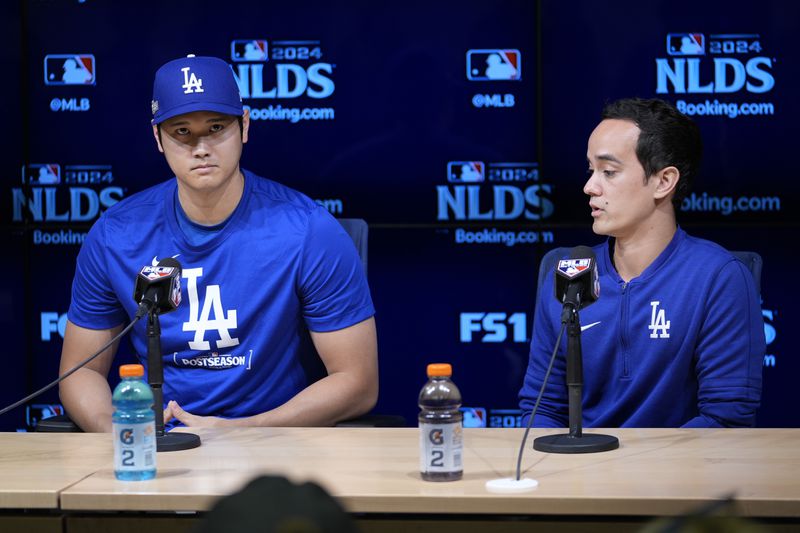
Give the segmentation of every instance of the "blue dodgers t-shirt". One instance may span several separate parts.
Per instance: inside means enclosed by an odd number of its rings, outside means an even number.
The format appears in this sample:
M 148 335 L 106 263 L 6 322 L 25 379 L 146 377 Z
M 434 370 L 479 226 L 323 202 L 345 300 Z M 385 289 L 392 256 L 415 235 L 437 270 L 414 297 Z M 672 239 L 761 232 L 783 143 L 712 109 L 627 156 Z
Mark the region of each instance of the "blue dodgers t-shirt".
M 202 245 L 212 240 L 218 233 L 222 231 L 229 220 L 230 216 L 220 223 L 213 225 L 203 225 L 195 222 L 188 218 L 180 204 L 176 187 L 173 196 L 173 203 L 176 215 L 176 220 L 179 227 L 187 241 L 195 246 Z
M 280 406 L 308 385 L 307 367 L 314 356 L 308 330 L 323 332 L 347 328 L 375 314 L 361 262 L 351 239 L 331 215 L 304 194 L 246 171 L 243 198 L 222 229 L 201 246 L 190 243 L 178 225 L 173 200 L 177 185 L 174 179 L 127 198 L 106 211 L 91 229 L 79 253 L 68 318 L 75 324 L 88 329 L 105 329 L 130 321 L 138 307 L 132 297 L 135 276 L 144 265 L 156 264 L 164 257 L 175 257 L 182 265 L 182 303 L 175 312 L 161 316 L 165 403 L 174 398 L 190 413 L 231 418 L 250 416 Z M 141 363 L 147 366 L 144 319 L 135 326 L 130 336 Z

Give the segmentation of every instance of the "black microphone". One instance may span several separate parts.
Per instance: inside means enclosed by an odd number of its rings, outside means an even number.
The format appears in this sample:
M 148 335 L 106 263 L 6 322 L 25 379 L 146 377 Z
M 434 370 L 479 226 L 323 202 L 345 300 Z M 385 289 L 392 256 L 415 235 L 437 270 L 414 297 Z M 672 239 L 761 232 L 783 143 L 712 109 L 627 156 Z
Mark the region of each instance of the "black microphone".
M 181 287 L 180 282 L 182 267 L 175 258 L 167 257 L 158 262 L 156 266 L 144 266 L 136 278 L 134 290 L 134 300 L 140 303 L 136 313 L 137 319 L 147 315 L 148 319 L 146 328 L 148 371 L 148 383 L 153 391 L 156 434 L 157 452 L 182 450 L 197 447 L 201 444 L 199 436 L 191 433 L 166 433 L 164 428 L 163 407 L 163 367 L 161 343 L 161 331 L 159 315 L 174 311 L 181 302 Z
M 555 453 L 589 453 L 613 450 L 619 447 L 618 438 L 610 435 L 594 434 L 584 435 L 582 431 L 582 403 L 583 375 L 580 319 L 578 311 L 598 300 L 600 294 L 599 279 L 595 253 L 591 248 L 584 246 L 573 247 L 569 259 L 560 260 L 556 265 L 555 280 L 555 298 L 564 304 L 561 317 L 562 327 L 567 327 L 566 382 L 568 391 L 569 433 L 543 436 L 534 440 L 534 449 L 541 451 Z
M 527 438 L 540 403 L 558 351 L 564 331 L 568 330 L 566 383 L 568 390 L 570 434 L 564 435 L 549 435 L 536 438 L 532 447 L 539 451 L 561 453 L 583 453 L 610 450 L 619 446 L 616 437 L 601 435 L 583 435 L 581 426 L 582 408 L 581 404 L 582 388 L 582 358 L 580 340 L 581 335 L 578 311 L 596 301 L 600 292 L 595 252 L 590 248 L 582 245 L 571 249 L 570 258 L 558 261 L 555 268 L 554 289 L 556 299 L 563 304 L 560 330 L 540 389 L 521 442 L 517 463 L 516 478 L 502 478 L 488 481 L 485 486 L 490 492 L 509 493 L 531 490 L 539 484 L 536 480 L 521 477 L 521 464 Z
M 140 304 L 135 315 L 141 317 L 153 311 L 158 314 L 164 314 L 175 310 L 181 302 L 181 287 L 180 283 L 181 273 L 181 264 L 174 258 L 168 257 L 159 261 L 158 266 L 144 266 L 136 277 L 133 299 Z
M 596 257 L 594 251 L 586 246 L 577 246 L 572 249 L 569 259 L 563 259 L 558 262 L 555 271 L 554 282 L 555 296 L 557 300 L 563 303 L 563 309 L 561 319 L 561 323 L 568 323 L 572 314 L 595 302 L 599 298 L 600 290 Z

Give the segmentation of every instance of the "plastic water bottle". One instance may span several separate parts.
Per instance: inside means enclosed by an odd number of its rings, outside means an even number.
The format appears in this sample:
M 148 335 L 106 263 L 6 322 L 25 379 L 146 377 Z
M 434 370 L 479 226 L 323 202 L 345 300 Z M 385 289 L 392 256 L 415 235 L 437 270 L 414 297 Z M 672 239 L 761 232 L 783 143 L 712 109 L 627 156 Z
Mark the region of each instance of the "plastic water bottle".
M 122 480 L 142 480 L 151 479 L 156 476 L 156 448 L 155 415 L 153 409 L 154 396 L 150 386 L 143 380 L 144 370 L 142 365 L 133 364 L 120 366 L 121 381 L 113 392 L 112 401 L 115 411 L 112 417 L 114 450 L 114 470 L 116 478 Z
M 463 416 L 460 410 L 461 402 L 461 395 L 459 390 L 451 380 L 452 368 L 450 364 L 428 364 L 427 369 L 428 381 L 421 390 L 418 403 L 421 410 L 418 418 L 420 430 L 420 470 L 422 478 L 427 481 L 452 481 L 461 479 L 463 474 L 462 457 L 462 424 Z

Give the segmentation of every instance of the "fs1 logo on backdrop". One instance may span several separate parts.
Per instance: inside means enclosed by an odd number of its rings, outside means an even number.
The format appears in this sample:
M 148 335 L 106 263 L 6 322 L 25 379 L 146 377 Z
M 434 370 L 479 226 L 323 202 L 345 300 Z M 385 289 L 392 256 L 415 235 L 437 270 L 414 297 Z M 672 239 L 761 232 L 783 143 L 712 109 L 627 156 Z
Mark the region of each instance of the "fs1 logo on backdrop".
M 44 83 L 48 86 L 80 86 L 95 85 L 96 81 L 95 58 L 90 54 L 49 54 L 44 57 Z M 76 98 L 53 97 L 50 101 L 49 106 L 52 112 L 82 112 L 91 110 L 91 103 L 88 97 Z
M 744 115 L 774 115 L 774 106 L 773 102 L 757 101 L 747 102 L 720 100 L 720 95 L 761 95 L 771 92 L 775 84 L 773 69 L 776 59 L 763 54 L 760 34 L 718 34 L 688 33 L 669 33 L 666 40 L 666 51 L 669 57 L 656 59 L 656 94 L 701 95 L 702 99 L 697 101 L 677 100 L 676 105 L 680 111 L 688 115 L 703 115 L 736 117 Z
M 526 334 L 526 314 L 521 312 L 510 314 L 499 312 L 479 313 L 469 312 L 460 314 L 460 342 L 465 343 L 474 342 L 479 339 L 483 343 L 499 343 L 509 341 L 509 332 L 514 343 L 521 343 L 528 342 Z
M 540 183 L 538 163 L 491 163 L 487 165 L 480 161 L 452 161 L 447 164 L 447 179 L 449 185 L 437 185 L 437 221 L 489 221 L 540 220 L 550 217 L 555 209 L 551 197 L 552 185 Z
M 68 165 L 62 166 L 55 163 L 22 165 L 22 187 L 12 187 L 12 222 L 22 222 L 28 217 L 33 223 L 84 223 L 93 221 L 99 217 L 100 213 L 123 198 L 124 194 L 123 188 L 112 184 L 115 180 L 112 168 L 108 165 Z M 33 233 L 34 244 L 81 244 L 86 233 L 67 230 L 47 232 L 36 229 Z
M 41 312 L 40 317 L 40 325 L 41 341 L 46 342 L 57 340 L 56 333 L 62 340 L 64 336 L 67 320 L 67 313 L 47 312 Z
M 522 55 L 518 49 L 471 49 L 466 52 L 466 75 L 468 80 L 481 82 L 486 81 L 521 81 Z M 484 93 L 473 94 L 472 101 L 473 106 L 477 108 L 507 108 L 514 107 L 516 102 L 514 94 L 510 93 L 503 94 L 499 93 L 488 94 Z

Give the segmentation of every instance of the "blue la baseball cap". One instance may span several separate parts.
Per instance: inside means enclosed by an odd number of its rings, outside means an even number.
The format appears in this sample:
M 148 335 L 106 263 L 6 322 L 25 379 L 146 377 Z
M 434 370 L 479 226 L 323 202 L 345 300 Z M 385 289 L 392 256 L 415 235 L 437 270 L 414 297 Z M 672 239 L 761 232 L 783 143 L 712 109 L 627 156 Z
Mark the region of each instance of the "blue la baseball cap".
M 235 116 L 243 116 L 243 106 L 238 86 L 232 71 L 227 62 L 215 57 L 197 57 L 191 54 L 186 57 L 170 61 L 159 68 L 155 75 L 151 107 L 153 116 L 151 124 L 158 124 L 177 115 L 197 111 L 212 111 Z

